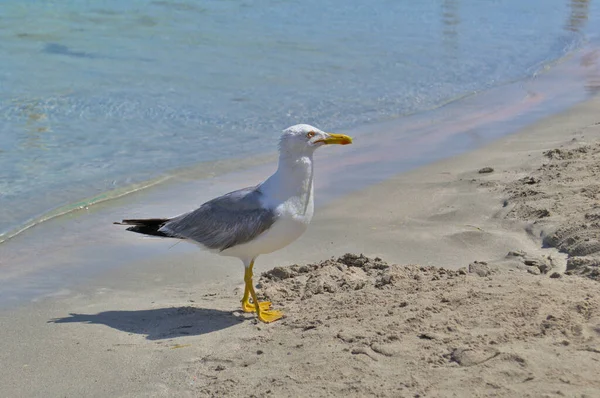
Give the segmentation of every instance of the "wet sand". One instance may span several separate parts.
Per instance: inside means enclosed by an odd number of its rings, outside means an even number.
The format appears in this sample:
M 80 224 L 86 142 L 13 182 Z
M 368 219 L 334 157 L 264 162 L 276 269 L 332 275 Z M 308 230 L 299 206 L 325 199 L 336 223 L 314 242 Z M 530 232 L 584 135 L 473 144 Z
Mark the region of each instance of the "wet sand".
M 600 296 L 597 279 L 597 174 L 600 169 L 600 100 L 593 99 L 477 150 L 391 177 L 380 183 L 331 200 L 319 208 L 307 234 L 288 248 L 258 259 L 255 274 L 265 272 L 257 287 L 287 314 L 283 321 L 264 326 L 238 310 L 242 284 L 242 267 L 238 260 L 216 257 L 184 243 L 174 246 L 166 240 L 144 239 L 116 228 L 107 236 L 96 237 L 99 249 L 79 251 L 57 234 L 47 239 L 56 246 L 70 249 L 50 253 L 51 261 L 38 252 L 40 261 L 60 262 L 53 278 L 81 278 L 78 283 L 24 303 L 3 308 L 0 313 L 0 390 L 3 396 L 367 396 L 596 396 L 600 388 Z M 161 193 L 147 204 L 143 211 L 161 210 Z M 210 197 L 217 190 L 213 181 L 203 193 Z M 95 273 L 82 272 L 81 264 L 97 267 Z M 102 221 L 113 221 L 114 211 L 102 215 Z M 134 209 L 135 196 L 123 210 Z M 121 267 L 109 262 L 121 256 Z

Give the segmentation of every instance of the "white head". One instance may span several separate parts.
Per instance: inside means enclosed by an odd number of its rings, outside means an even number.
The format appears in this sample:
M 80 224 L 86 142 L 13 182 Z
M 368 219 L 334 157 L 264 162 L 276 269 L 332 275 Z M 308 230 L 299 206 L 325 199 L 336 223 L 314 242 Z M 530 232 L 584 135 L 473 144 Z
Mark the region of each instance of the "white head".
M 280 151 L 283 152 L 304 154 L 302 153 L 311 153 L 317 148 L 324 145 L 333 144 L 347 145 L 352 143 L 352 138 L 348 136 L 341 134 L 326 133 L 315 127 L 305 124 L 298 124 L 285 129 L 280 139 Z

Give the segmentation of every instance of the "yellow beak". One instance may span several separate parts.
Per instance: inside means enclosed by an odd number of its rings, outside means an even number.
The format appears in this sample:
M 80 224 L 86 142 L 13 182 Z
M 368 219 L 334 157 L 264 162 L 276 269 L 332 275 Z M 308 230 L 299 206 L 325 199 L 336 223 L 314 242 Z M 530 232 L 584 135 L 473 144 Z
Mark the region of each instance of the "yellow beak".
M 351 137 L 346 135 L 340 134 L 327 133 L 327 138 L 320 140 L 316 141 L 318 142 L 322 142 L 325 144 L 332 144 L 347 145 L 352 143 L 353 142 Z

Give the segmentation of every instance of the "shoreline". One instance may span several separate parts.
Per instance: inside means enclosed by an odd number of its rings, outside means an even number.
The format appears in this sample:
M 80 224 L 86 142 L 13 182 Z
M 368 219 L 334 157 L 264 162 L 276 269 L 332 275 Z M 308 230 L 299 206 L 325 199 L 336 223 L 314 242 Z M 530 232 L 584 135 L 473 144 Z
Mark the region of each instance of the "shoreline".
M 213 162 L 208 171 L 202 167 L 184 170 L 161 184 L 56 217 L 27 229 L 14 238 L 0 244 L 3 250 L 3 258 L 0 263 L 3 272 L 0 278 L 0 305 L 17 305 L 21 302 L 46 295 L 106 271 L 144 260 L 150 256 L 185 252 L 185 245 L 172 246 L 161 242 L 147 244 L 114 228 L 112 223 L 125 217 L 172 216 L 185 212 L 218 195 L 260 182 L 274 170 L 274 154 L 262 158 L 253 158 L 247 161 L 254 165 L 241 171 L 231 166 L 239 163 L 225 162 L 225 166 Z M 560 69 L 553 69 L 525 88 L 515 85 L 497 88 L 486 93 L 495 103 L 488 103 L 489 108 L 482 109 L 478 96 L 473 96 L 457 103 L 451 103 L 424 117 L 418 116 L 377 124 L 377 131 L 367 129 L 346 132 L 356 137 L 355 144 L 342 150 L 336 148 L 317 154 L 316 205 L 318 209 L 337 199 L 397 177 L 399 172 L 404 173 L 439 162 L 441 158 L 450 158 L 487 145 L 495 140 L 503 140 L 512 135 L 507 133 L 543 117 L 553 109 L 543 102 L 547 97 L 554 106 L 564 103 L 551 100 L 555 97 L 560 96 L 562 101 L 579 102 L 591 92 L 588 87 L 590 66 L 584 68 L 578 65 L 595 52 L 590 53 L 583 51 L 562 66 L 575 69 L 563 77 Z M 105 256 L 103 261 L 75 261 L 79 258 L 87 259 L 92 252 L 112 252 L 118 247 L 122 256 Z M 527 91 L 526 96 L 516 103 L 504 104 L 501 99 Z M 58 278 L 54 284 L 52 274 L 58 274 L 75 270 L 80 279 L 76 281 L 73 277 Z M 542 88 L 552 88 L 551 92 L 543 93 Z M 439 152 L 430 148 L 444 148 L 444 153 Z M 552 82 L 571 83 L 552 86 Z M 591 63 L 592 70 L 598 65 Z
M 538 67 L 532 75 L 523 79 L 507 82 L 480 92 L 467 93 L 457 98 L 451 99 L 432 108 L 426 109 L 394 119 L 348 129 L 350 134 L 363 135 L 372 135 L 384 129 L 399 131 L 414 128 L 427 133 L 426 124 L 443 123 L 447 108 L 457 116 L 465 111 L 472 114 L 466 118 L 467 123 L 454 132 L 458 134 L 489 124 L 493 127 L 494 122 L 501 122 L 512 126 L 493 136 L 495 138 L 509 134 L 540 118 L 546 117 L 585 100 L 586 87 L 580 80 L 585 73 L 584 58 L 598 51 L 595 45 L 588 43 L 576 49 L 568 52 L 562 57 L 545 63 Z M 5 232 L 0 234 L 0 245 L 16 237 L 23 232 L 46 222 L 92 206 L 151 188 L 159 187 L 172 180 L 179 180 L 187 178 L 209 178 L 256 165 L 262 165 L 274 158 L 274 151 L 259 154 L 251 158 L 229 159 L 206 162 L 161 173 L 154 178 L 94 195 L 44 212 L 26 221 L 21 225 L 8 228 Z M 432 157 L 432 161 L 453 155 L 443 153 L 443 145 L 438 143 L 436 147 L 437 151 Z M 520 100 L 521 104 L 513 109 L 507 108 L 504 103 L 520 98 L 525 92 L 525 98 Z M 558 82 L 568 85 L 568 90 L 564 86 L 557 92 L 555 86 Z M 485 114 L 500 113 L 491 118 Z M 464 146 L 461 151 L 473 149 Z M 489 112 L 495 108 L 501 110 Z M 500 101 L 494 97 L 501 97 Z
M 258 289 L 288 316 L 282 322 L 264 326 L 238 310 L 243 275 L 241 262 L 200 251 L 194 246 L 157 239 L 143 239 L 117 228 L 108 232 L 74 219 L 68 231 L 57 225 L 49 243 L 55 251 L 37 252 L 29 248 L 20 260 L 37 255 L 61 266 L 48 268 L 55 279 L 78 277 L 78 282 L 0 311 L 3 338 L 0 342 L 0 362 L 4 364 L 0 384 L 10 396 L 245 396 L 249 394 L 283 396 L 305 395 L 386 396 L 526 396 L 533 391 L 557 395 L 592 394 L 598 390 L 600 305 L 597 281 L 563 274 L 568 258 L 554 249 L 543 248 L 534 220 L 519 214 L 506 217 L 520 202 L 509 197 L 513 184 L 533 176 L 548 162 L 545 150 L 573 151 L 582 146 L 598 146 L 600 96 L 474 150 L 401 173 L 352 193 L 330 197 L 318 208 L 308 232 L 291 246 L 257 260 L 256 275 L 280 266 L 288 273 L 265 273 Z M 318 157 L 320 187 L 370 163 L 353 163 L 339 150 Z M 145 206 L 140 210 L 135 198 L 120 198 L 121 209 L 95 210 L 95 221 L 109 222 L 119 211 L 164 211 L 169 192 L 157 189 L 154 197 L 144 194 Z M 194 188 L 178 196 L 177 209 L 199 200 L 197 192 L 207 196 L 239 183 L 239 176 L 225 175 L 216 182 L 195 182 Z M 358 256 L 337 260 L 345 253 L 363 253 L 373 259 L 356 264 Z M 56 232 L 83 237 L 94 237 L 81 246 Z M 247 178 L 259 178 L 269 167 L 243 174 Z M 313 264 L 305 274 L 293 265 Z M 548 260 L 551 272 L 543 273 L 539 265 Z M 578 178 L 573 169 L 565 169 L 565 177 Z M 94 275 L 82 271 L 98 266 Z M 495 169 L 490 173 L 480 172 L 485 166 Z M 562 275 L 551 279 L 553 271 Z

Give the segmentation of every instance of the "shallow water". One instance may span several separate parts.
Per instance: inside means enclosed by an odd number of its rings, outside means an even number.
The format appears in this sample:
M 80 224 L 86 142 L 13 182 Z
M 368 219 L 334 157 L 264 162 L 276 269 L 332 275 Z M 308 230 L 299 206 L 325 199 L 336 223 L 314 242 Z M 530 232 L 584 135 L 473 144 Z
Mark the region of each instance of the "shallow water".
M 3 1 L 0 7 L 0 171 L 0 235 L 54 208 L 113 189 L 153 178 L 172 170 L 202 162 L 273 151 L 280 130 L 298 122 L 310 123 L 333 131 L 386 120 L 429 109 L 470 93 L 529 77 L 595 35 L 594 26 L 600 26 L 600 7 L 586 0 L 552 0 L 487 2 L 451 0 L 414 2 L 383 1 L 375 3 L 336 0 L 323 4 L 317 1 L 188 1 L 110 0 L 91 2 Z

